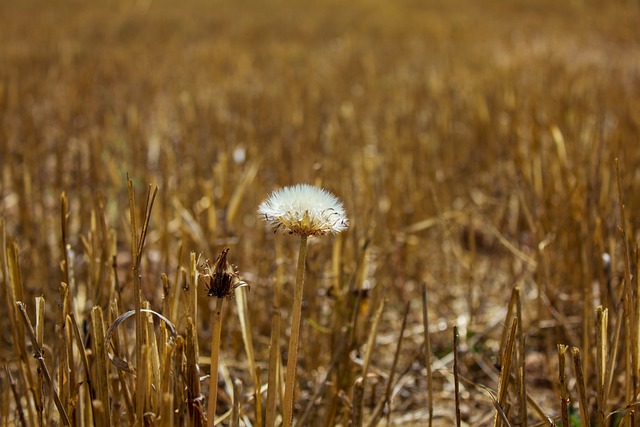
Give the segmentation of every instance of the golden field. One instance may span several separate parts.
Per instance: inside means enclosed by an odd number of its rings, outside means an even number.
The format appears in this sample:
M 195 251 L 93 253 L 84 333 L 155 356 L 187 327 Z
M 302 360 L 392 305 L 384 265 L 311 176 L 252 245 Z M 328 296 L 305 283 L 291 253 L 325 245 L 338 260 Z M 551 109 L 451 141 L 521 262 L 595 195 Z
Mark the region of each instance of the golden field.
M 309 238 L 294 406 L 294 426 L 420 425 L 637 425 L 640 384 L 640 281 L 638 277 L 640 230 L 640 5 L 635 2 L 496 0 L 309 1 L 62 1 L 1 1 L 0 9 L 0 329 L 0 425 L 205 425 L 213 420 L 208 411 L 215 297 L 207 297 L 201 264 L 229 248 L 228 258 L 246 284 L 222 305 L 216 424 L 223 425 L 284 425 L 282 406 L 298 249 L 296 236 L 273 232 L 257 214 L 259 204 L 280 187 L 306 182 L 329 190 L 344 202 L 350 227 L 339 235 Z

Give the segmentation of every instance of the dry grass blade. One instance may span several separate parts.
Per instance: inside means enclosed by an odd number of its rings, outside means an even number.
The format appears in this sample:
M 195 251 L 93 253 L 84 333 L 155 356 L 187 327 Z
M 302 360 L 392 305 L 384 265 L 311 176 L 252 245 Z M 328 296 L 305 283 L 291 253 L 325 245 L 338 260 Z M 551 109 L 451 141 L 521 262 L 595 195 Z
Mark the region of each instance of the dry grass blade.
M 484 391 L 491 401 L 494 407 L 501 419 L 505 426 L 506 427 L 511 427 L 511 424 L 502 408 L 499 404 L 496 398 L 496 393 L 492 390 L 485 386 L 481 384 L 471 382 L 467 380 L 463 377 L 459 375 L 459 379 L 474 387 L 478 388 Z
M 111 339 L 117 328 L 126 320 L 136 314 L 135 309 L 121 314 L 108 328 L 105 335 L 105 342 L 107 346 L 111 343 Z M 173 338 L 176 338 L 178 334 L 174 325 L 165 317 L 161 314 L 149 309 L 141 309 L 140 312 L 150 314 L 161 320 L 169 329 Z M 110 360 L 116 367 L 129 373 L 134 373 L 135 371 L 131 365 L 127 362 L 114 355 L 107 353 Z

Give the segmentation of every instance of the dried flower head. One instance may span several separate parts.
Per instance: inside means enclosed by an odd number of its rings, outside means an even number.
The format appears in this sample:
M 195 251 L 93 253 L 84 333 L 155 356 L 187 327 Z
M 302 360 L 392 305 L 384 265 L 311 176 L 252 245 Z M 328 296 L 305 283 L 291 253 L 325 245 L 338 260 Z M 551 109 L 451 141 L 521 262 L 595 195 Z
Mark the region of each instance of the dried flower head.
M 201 267 L 202 271 L 199 278 L 204 284 L 208 291 L 207 295 L 211 297 L 223 298 L 232 296 L 235 289 L 241 286 L 249 286 L 239 278 L 237 267 L 229 263 L 226 259 L 229 249 L 225 247 L 212 267 L 207 259 Z
M 260 204 L 258 212 L 268 224 L 274 227 L 274 231 L 281 229 L 292 234 L 303 236 L 315 236 L 340 233 L 348 228 L 348 220 L 342 202 L 336 197 L 326 190 L 305 184 L 300 184 L 293 186 L 285 187 L 274 192 L 264 201 Z

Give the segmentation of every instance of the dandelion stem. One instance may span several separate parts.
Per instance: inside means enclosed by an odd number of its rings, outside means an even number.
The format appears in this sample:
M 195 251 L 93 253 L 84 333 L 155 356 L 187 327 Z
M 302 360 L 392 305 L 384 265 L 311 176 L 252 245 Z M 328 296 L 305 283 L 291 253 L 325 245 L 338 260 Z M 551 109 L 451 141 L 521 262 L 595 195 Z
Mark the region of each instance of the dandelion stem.
M 301 237 L 296 278 L 293 310 L 292 317 L 291 332 L 287 356 L 287 364 L 285 384 L 285 392 L 283 408 L 283 426 L 287 427 L 291 426 L 293 418 L 293 407 L 299 340 L 299 335 L 301 323 L 301 316 L 304 280 L 308 236 L 302 235 Z
M 211 350 L 211 357 L 210 380 L 209 391 L 208 414 L 208 426 L 213 427 L 215 422 L 215 417 L 217 401 L 218 381 L 218 371 L 219 351 L 221 334 L 222 316 L 222 311 L 224 298 L 216 298 L 216 307 L 213 322 L 213 330 Z

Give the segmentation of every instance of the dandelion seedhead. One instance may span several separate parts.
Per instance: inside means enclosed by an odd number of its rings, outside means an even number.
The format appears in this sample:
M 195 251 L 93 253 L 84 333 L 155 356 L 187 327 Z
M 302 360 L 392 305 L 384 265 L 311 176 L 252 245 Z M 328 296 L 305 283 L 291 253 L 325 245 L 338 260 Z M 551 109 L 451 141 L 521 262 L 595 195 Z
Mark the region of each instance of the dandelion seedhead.
M 306 184 L 299 184 L 274 191 L 267 199 L 260 204 L 258 212 L 263 218 L 268 223 L 277 231 L 281 229 L 289 233 L 304 236 L 315 236 L 340 233 L 348 228 L 348 220 L 342 202 L 335 196 L 326 190 Z
M 211 297 L 224 298 L 232 296 L 235 289 L 241 286 L 246 286 L 248 285 L 239 278 L 237 267 L 229 263 L 226 258 L 229 250 L 226 246 L 220 254 L 212 267 L 207 259 L 201 267 L 201 271 L 200 280 L 203 281 L 208 291 L 207 295 Z

